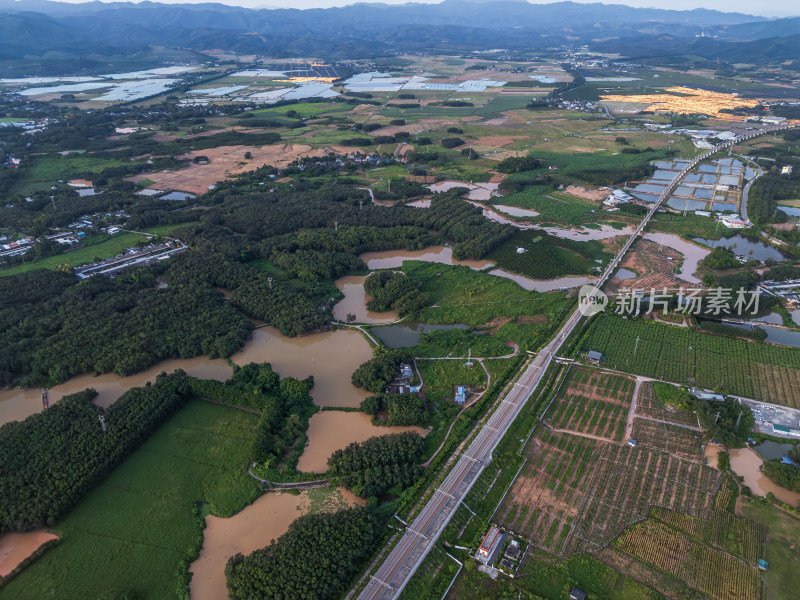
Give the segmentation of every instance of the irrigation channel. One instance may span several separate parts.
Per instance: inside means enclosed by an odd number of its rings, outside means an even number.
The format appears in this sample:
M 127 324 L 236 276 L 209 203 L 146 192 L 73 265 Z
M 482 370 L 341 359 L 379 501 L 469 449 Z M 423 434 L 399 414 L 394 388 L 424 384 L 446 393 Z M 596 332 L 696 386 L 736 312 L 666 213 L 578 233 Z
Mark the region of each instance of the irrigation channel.
M 434 544 L 485 467 L 492 459 L 492 453 L 537 386 L 558 350 L 580 321 L 582 314 L 580 306 L 571 315 L 552 341 L 545 346 L 525 369 L 446 477 L 430 498 L 358 596 L 359 600 L 385 600 L 397 598 L 432 548 Z M 629 249 L 643 232 L 648 222 L 681 181 L 697 164 L 723 149 L 745 140 L 778 130 L 795 126 L 770 127 L 755 131 L 715 147 L 695 158 L 673 179 L 654 204 L 598 280 L 594 282 L 589 297 L 596 296 L 618 266 Z

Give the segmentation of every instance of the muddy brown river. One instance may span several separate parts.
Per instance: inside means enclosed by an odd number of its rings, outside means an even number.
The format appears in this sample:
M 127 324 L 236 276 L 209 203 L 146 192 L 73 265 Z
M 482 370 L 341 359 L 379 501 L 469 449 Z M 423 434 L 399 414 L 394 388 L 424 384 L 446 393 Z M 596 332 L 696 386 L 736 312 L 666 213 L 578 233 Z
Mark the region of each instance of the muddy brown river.
M 335 282 L 338 289 L 346 296 L 333 307 L 333 315 L 335 319 L 345 322 L 348 314 L 356 315 L 355 323 L 385 324 L 397 321 L 399 317 L 396 311 L 376 312 L 367 309 L 366 304 L 369 298 L 364 289 L 364 282 L 368 276 L 346 276 L 339 279 Z
M 361 364 L 372 357 L 371 345 L 355 330 L 327 332 L 289 339 L 271 327 L 263 327 L 253 331 L 252 336 L 241 350 L 230 358 L 237 364 L 242 365 L 252 362 L 270 362 L 279 375 L 304 379 L 310 375 L 314 375 L 315 385 L 311 395 L 319 406 L 346 406 L 357 407 L 368 394 L 354 387 L 350 380 L 352 372 Z M 170 373 L 179 368 L 194 376 L 224 381 L 231 377 L 233 369 L 222 359 L 211 359 L 205 356 L 189 359 L 172 359 L 161 362 L 140 373 L 127 377 L 120 377 L 112 373 L 97 376 L 82 374 L 54 387 L 49 391 L 49 401 L 51 405 L 64 396 L 92 388 L 98 392 L 97 404 L 108 408 L 127 390 L 153 381 L 162 372 Z M 15 388 L 0 393 L 0 424 L 22 419 L 43 409 L 40 390 Z
M 354 442 L 362 442 L 372 437 L 408 431 L 414 431 L 425 437 L 428 431 L 420 427 L 397 427 L 377 426 L 372 424 L 370 416 L 361 412 L 323 411 L 315 414 L 311 417 L 308 430 L 308 441 L 305 451 L 300 457 L 297 467 L 298 471 L 313 473 L 324 473 L 327 469 L 327 460 L 335 450 L 342 449 Z
M 202 549 L 197 560 L 192 563 L 190 570 L 193 574 L 190 586 L 190 600 L 222 600 L 228 598 L 225 575 L 225 567 L 229 558 L 238 553 L 247 555 L 270 544 L 270 540 L 277 539 L 286 532 L 293 521 L 307 513 L 312 505 L 311 493 L 318 499 L 321 494 L 328 496 L 320 510 L 334 510 L 346 506 L 354 506 L 365 502 L 345 489 L 304 491 L 299 495 L 270 493 L 262 495 L 252 504 L 231 518 L 222 518 L 211 515 L 207 516 Z
M 763 460 L 752 448 L 729 449 L 731 471 L 744 478 L 744 484 L 748 486 L 754 494 L 764 496 L 771 491 L 778 499 L 795 507 L 800 507 L 800 493 L 789 490 L 778 486 L 766 477 L 760 470 Z
M 369 270 L 384 269 L 397 269 L 401 267 L 403 262 L 407 260 L 415 260 L 427 262 L 433 262 L 451 265 L 464 265 L 477 270 L 481 270 L 493 265 L 489 261 L 466 259 L 462 260 L 454 259 L 452 255 L 452 249 L 445 246 L 431 246 L 422 250 L 412 251 L 402 250 L 369 252 L 361 254 L 360 258 L 365 261 Z
M 7 533 L 0 536 L 0 577 L 5 577 L 25 559 L 38 549 L 41 545 L 50 540 L 58 538 L 52 533 L 37 531 L 24 533 Z

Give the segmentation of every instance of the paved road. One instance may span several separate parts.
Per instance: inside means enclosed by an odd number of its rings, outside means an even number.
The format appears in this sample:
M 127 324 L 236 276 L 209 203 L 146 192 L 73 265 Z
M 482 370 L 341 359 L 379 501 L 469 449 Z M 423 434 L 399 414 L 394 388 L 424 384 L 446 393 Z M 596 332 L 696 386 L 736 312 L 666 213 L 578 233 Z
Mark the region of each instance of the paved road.
M 751 186 L 758 178 L 762 176 L 764 172 L 762 168 L 756 163 L 754 163 L 757 169 L 757 172 L 755 176 L 746 183 L 742 193 L 741 206 L 741 215 L 744 221 L 748 221 L 747 208 L 747 204 L 749 191 Z
M 550 343 L 545 346 L 512 386 L 497 408 L 462 455 L 450 472 L 428 501 L 359 595 L 359 600 L 393 599 L 399 595 L 428 553 L 485 467 L 492 460 L 492 453 L 539 383 L 558 350 L 583 317 L 577 308 Z M 787 127 L 770 127 L 746 135 L 711 149 L 691 161 L 667 187 L 599 279 L 594 283 L 591 295 L 595 295 L 615 271 L 625 254 L 642 233 L 649 220 L 691 169 L 700 162 L 721 149 L 767 132 Z

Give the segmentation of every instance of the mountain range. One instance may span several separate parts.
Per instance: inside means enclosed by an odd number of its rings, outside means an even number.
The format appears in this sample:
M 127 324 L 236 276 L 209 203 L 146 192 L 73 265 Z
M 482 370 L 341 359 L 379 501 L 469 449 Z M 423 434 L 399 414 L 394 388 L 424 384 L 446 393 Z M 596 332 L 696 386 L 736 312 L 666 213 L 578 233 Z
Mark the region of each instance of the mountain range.
M 770 20 L 750 15 L 701 9 L 685 11 L 567 2 L 538 4 L 509 0 L 445 0 L 438 4 L 411 3 L 400 5 L 365 3 L 326 9 L 250 9 L 219 4 L 164 4 L 153 2 L 94 2 L 75 4 L 45 0 L 0 0 L 0 60 L 86 58 L 145 52 L 151 47 L 164 47 L 189 53 L 217 49 L 277 57 L 319 55 L 331 58 L 359 58 L 410 51 L 450 52 L 455 53 L 498 48 L 543 50 L 584 46 L 630 58 L 661 57 L 688 53 L 714 60 L 748 61 L 800 59 L 800 18 Z

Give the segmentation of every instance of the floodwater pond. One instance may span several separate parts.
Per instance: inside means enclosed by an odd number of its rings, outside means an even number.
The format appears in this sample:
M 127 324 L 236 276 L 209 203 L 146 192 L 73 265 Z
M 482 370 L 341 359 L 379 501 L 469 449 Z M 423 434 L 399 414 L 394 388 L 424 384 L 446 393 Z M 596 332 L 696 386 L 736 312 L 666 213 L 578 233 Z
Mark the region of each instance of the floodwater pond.
M 756 494 L 764 496 L 771 492 L 780 500 L 796 507 L 800 507 L 800 493 L 791 491 L 778 486 L 766 477 L 760 470 L 763 460 L 755 451 L 749 448 L 729 449 L 731 469 L 734 473 L 744 478 L 744 483 Z
M 6 533 L 0 536 L 0 577 L 5 577 L 24 560 L 32 554 L 43 544 L 58 537 L 51 533 L 39 531 L 22 533 Z
M 524 289 L 530 291 L 547 292 L 567 289 L 580 286 L 590 282 L 594 279 L 587 276 L 576 276 L 547 280 L 535 280 L 500 269 L 492 269 L 489 274 L 513 280 Z
M 633 233 L 633 229 L 627 226 L 621 229 L 616 228 L 606 224 L 602 224 L 597 228 L 588 228 L 568 229 L 556 227 L 543 227 L 541 228 L 549 234 L 564 239 L 568 239 L 576 241 L 587 241 L 602 240 L 620 236 L 624 236 L 628 237 Z
M 495 204 L 494 207 L 500 211 L 513 216 L 518 217 L 535 217 L 541 214 L 534 210 L 518 207 L 499 204 Z
M 421 250 L 412 251 L 402 250 L 367 252 L 360 255 L 370 270 L 385 269 L 397 269 L 402 267 L 402 263 L 407 260 L 414 260 L 452 265 L 459 265 L 468 266 L 476 270 L 481 270 L 494 265 L 488 261 L 467 259 L 461 260 L 452 258 L 452 248 L 444 246 L 431 246 Z
M 254 362 L 259 363 L 268 362 L 283 377 L 303 379 L 313 375 L 315 384 L 310 394 L 318 406 L 357 407 L 370 394 L 352 385 L 351 376 L 358 366 L 372 358 L 372 347 L 357 330 L 345 329 L 291 338 L 283 337 L 274 327 L 263 327 L 253 331 L 252 337 L 241 350 L 230 358 L 239 366 Z
M 743 323 L 723 321 L 725 325 L 736 328 L 751 331 L 756 326 L 766 332 L 766 341 L 773 344 L 795 347 L 800 348 L 800 332 L 768 324 L 763 324 L 763 322 L 754 322 Z
M 770 440 L 766 440 L 753 447 L 756 452 L 765 459 L 768 460 L 778 459 L 782 457 L 788 456 L 789 451 L 793 449 L 796 445 L 789 443 L 778 443 Z
M 701 238 L 693 238 L 693 241 L 703 244 L 712 248 L 719 247 L 724 247 L 745 258 L 753 258 L 764 261 L 770 258 L 779 262 L 787 260 L 779 250 L 761 241 L 752 240 L 740 235 L 734 235 L 734 236 L 717 240 L 713 240 Z
M 628 269 L 620 268 L 613 277 L 621 280 L 627 280 L 634 279 L 638 276 L 636 273 Z
M 370 416 L 362 412 L 350 412 L 329 410 L 316 413 L 311 417 L 307 434 L 309 440 L 305 449 L 298 462 L 297 469 L 302 472 L 311 473 L 324 473 L 328 468 L 327 463 L 328 459 L 334 451 L 344 448 L 353 442 L 362 442 L 372 437 L 412 431 L 422 436 L 426 435 L 427 431 L 420 427 L 409 426 L 403 427 L 396 426 L 392 427 L 373 425 Z
M 191 565 L 189 570 L 193 574 L 190 585 L 190 600 L 220 600 L 228 598 L 225 574 L 225 569 L 228 559 L 238 553 L 246 555 L 269 544 L 272 539 L 276 540 L 287 531 L 292 522 L 309 512 L 311 501 L 310 494 L 329 493 L 334 497 L 321 510 L 335 510 L 339 507 L 361 505 L 363 501 L 347 490 L 341 488 L 333 491 L 325 490 L 303 491 L 299 495 L 268 493 L 261 496 L 252 504 L 230 518 L 223 518 L 212 515 L 206 516 L 206 526 L 203 532 L 203 545 L 198 557 Z
M 690 283 L 697 284 L 701 283 L 700 279 L 694 275 L 698 268 L 699 262 L 707 256 L 711 251 L 701 246 L 689 242 L 676 235 L 661 233 L 645 233 L 643 238 L 673 249 L 682 254 L 684 258 L 681 268 L 681 273 L 676 274 L 676 277 Z
M 469 329 L 468 325 L 459 324 L 441 325 L 417 322 L 412 322 L 408 323 L 373 328 L 371 332 L 373 336 L 377 338 L 391 348 L 404 348 L 416 346 L 420 341 L 423 334 L 438 330 L 459 329 Z
M 368 297 L 364 289 L 364 282 L 368 276 L 346 276 L 339 279 L 335 282 L 338 289 L 346 296 L 333 307 L 333 315 L 335 319 L 345 322 L 348 314 L 356 315 L 355 322 L 377 324 L 391 323 L 400 320 L 397 311 L 377 312 L 368 310 L 366 306 Z
M 499 183 L 484 183 L 468 184 L 463 182 L 453 181 L 443 181 L 429 186 L 430 190 L 435 193 L 448 191 L 455 188 L 466 188 L 470 190 L 466 198 L 471 200 L 486 201 L 501 194 L 498 193 Z

